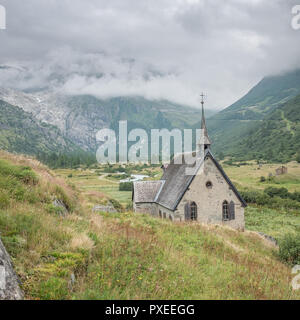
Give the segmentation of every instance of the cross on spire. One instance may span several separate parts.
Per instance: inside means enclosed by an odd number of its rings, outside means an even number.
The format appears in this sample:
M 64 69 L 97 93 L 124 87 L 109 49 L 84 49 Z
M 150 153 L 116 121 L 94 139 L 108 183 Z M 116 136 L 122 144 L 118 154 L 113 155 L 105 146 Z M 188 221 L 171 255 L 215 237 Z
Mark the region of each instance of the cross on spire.
M 204 104 L 204 100 L 205 94 L 204 96 L 203 91 L 200 96 L 201 97 L 201 101 L 202 107 Z
M 207 130 L 205 117 L 204 110 L 204 98 L 205 96 L 202 92 L 200 95 L 201 99 L 202 111 L 202 117 L 201 126 L 203 137 L 201 139 L 200 143 L 202 146 L 203 144 L 205 149 L 209 147 L 211 144 L 208 134 Z

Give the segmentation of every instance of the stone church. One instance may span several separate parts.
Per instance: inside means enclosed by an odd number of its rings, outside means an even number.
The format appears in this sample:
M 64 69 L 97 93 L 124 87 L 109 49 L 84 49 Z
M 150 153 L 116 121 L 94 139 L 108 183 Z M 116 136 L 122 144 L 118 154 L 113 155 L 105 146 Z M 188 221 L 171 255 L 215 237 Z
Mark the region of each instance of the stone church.
M 147 213 L 160 218 L 169 219 L 173 221 L 197 221 L 208 224 L 217 224 L 226 225 L 239 230 L 244 230 L 244 209 L 247 205 L 216 159 L 214 157 L 210 149 L 211 142 L 207 130 L 202 99 L 202 117 L 201 128 L 204 136 L 198 144 L 198 149 L 204 150 L 201 155 L 199 151 L 193 152 L 193 156 L 199 157 L 198 161 L 193 165 L 187 164 L 184 160 L 183 155 L 179 155 L 183 159 L 181 164 L 174 160 L 168 165 L 162 166 L 164 172 L 160 181 L 139 181 L 134 183 L 133 190 L 133 207 L 135 212 L 143 213 Z M 187 175 L 185 170 L 194 167 L 193 173 Z

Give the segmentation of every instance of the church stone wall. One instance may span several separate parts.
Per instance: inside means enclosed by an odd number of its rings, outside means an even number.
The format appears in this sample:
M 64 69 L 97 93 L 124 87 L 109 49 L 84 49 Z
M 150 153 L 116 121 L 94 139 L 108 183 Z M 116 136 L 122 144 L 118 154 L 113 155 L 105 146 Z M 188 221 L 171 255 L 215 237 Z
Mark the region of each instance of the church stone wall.
M 242 206 L 240 201 L 228 184 L 221 173 L 210 158 L 206 158 L 204 166 L 204 172 L 196 176 L 180 202 L 175 212 L 176 220 L 183 221 L 185 220 L 184 209 L 185 204 L 190 201 L 194 201 L 197 205 L 198 221 L 208 224 L 216 224 L 227 225 L 235 229 L 244 230 L 245 225 L 244 218 L 244 208 Z M 235 220 L 223 221 L 222 216 L 223 201 L 227 200 L 229 204 L 232 200 L 235 204 Z M 211 188 L 206 187 L 207 182 L 213 183 Z
M 140 213 L 144 213 L 151 214 L 153 216 L 157 216 L 157 204 L 155 203 L 135 203 L 134 206 L 134 211 Z
M 162 218 L 169 219 L 173 221 L 178 221 L 178 220 L 174 212 L 173 211 L 166 208 L 158 204 L 157 203 L 158 208 L 157 209 L 157 216 L 160 217 L 159 212 L 161 212 L 162 216 Z

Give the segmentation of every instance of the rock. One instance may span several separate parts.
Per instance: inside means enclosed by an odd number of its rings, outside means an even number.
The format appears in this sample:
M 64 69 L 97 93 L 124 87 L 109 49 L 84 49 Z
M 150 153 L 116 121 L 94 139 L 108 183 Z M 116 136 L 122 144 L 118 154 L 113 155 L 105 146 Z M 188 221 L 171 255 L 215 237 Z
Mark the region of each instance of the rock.
M 117 211 L 111 203 L 110 202 L 106 205 L 98 205 L 94 206 L 93 211 L 94 212 L 102 212 L 117 213 Z
M 20 300 L 24 299 L 24 295 L 22 291 L 19 286 L 19 280 L 17 276 L 14 271 L 10 257 L 5 248 L 1 240 L 0 241 L 0 300 Z
M 261 232 L 258 232 L 259 236 L 260 235 L 273 244 L 273 245 L 277 246 L 278 244 L 277 240 L 271 236 L 268 235 Z
M 68 282 L 68 287 L 71 292 L 73 289 L 73 287 L 76 281 L 76 278 L 74 273 L 72 273 L 70 277 L 70 280 Z
M 61 212 L 61 215 L 65 216 L 68 212 L 68 210 L 65 205 L 61 200 L 57 199 L 55 199 L 52 203 L 56 208 L 60 208 Z

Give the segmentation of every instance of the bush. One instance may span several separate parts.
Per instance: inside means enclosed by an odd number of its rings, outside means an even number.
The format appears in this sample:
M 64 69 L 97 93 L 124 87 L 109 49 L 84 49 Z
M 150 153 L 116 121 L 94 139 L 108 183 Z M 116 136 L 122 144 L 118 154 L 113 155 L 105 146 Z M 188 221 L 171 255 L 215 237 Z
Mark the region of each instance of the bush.
M 267 206 L 271 208 L 279 208 L 281 207 L 287 209 L 295 209 L 300 210 L 300 203 L 290 198 L 283 198 L 274 194 L 284 194 L 286 193 L 282 191 L 280 192 L 274 192 L 274 193 L 269 190 L 269 192 L 272 196 L 268 194 L 268 192 L 262 192 L 254 190 L 245 190 L 240 192 L 244 200 L 248 203 L 256 204 L 262 206 Z M 277 189 L 275 188 L 270 188 L 273 189 Z
M 0 160 L 0 174 L 3 176 L 13 177 L 26 184 L 36 185 L 38 183 L 38 179 L 36 175 L 32 170 L 30 167 L 19 166 L 13 165 L 4 160 Z
M 267 179 L 263 176 L 260 177 L 260 182 L 265 182 L 266 180 Z
M 268 187 L 263 191 L 271 197 L 279 197 L 282 199 L 289 199 L 295 201 L 300 202 L 300 193 L 298 192 L 291 193 L 285 188 L 280 188 Z
M 279 250 L 279 257 L 282 261 L 292 265 L 300 264 L 300 236 L 299 234 L 295 235 L 288 234 L 280 241 Z
M 271 200 L 270 196 L 261 192 L 253 190 L 249 190 L 245 191 L 242 191 L 241 194 L 244 199 L 247 203 L 252 203 L 260 205 L 269 205 Z
M 38 183 L 38 179 L 36 175 L 31 169 L 31 168 L 26 167 L 22 167 L 16 174 L 16 177 L 24 183 L 27 184 L 35 185 Z
M 5 193 L 1 193 L 0 196 L 0 209 L 4 209 L 8 207 L 10 203 L 10 201 L 9 196 Z
M 131 201 L 128 205 L 127 203 L 126 210 L 127 211 L 132 211 L 133 209 L 133 204 Z
M 119 212 L 123 211 L 123 207 L 120 202 L 115 199 L 109 199 L 109 200 L 117 211 Z
M 288 189 L 284 188 L 279 188 L 269 187 L 267 188 L 263 191 L 271 197 L 277 196 L 281 198 L 285 199 L 289 198 L 289 194 Z
M 133 183 L 131 182 L 122 182 L 124 183 L 120 183 L 119 186 L 119 191 L 132 191 L 133 189 Z

